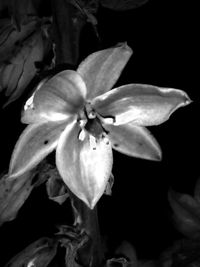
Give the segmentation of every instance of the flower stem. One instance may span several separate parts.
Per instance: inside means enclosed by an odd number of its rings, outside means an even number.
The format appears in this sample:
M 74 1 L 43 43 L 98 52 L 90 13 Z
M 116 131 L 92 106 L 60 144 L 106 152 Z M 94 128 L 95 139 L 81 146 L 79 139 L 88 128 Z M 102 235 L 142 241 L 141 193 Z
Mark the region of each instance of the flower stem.
M 79 11 L 73 4 L 73 0 L 69 1 L 63 0 L 52 0 L 53 20 L 53 37 L 55 45 L 56 64 L 68 64 L 76 66 L 79 54 L 79 44 L 80 34 L 82 29 L 86 22 L 81 16 Z
M 95 206 L 93 210 L 89 209 L 85 204 L 85 203 L 72 194 L 70 194 L 73 209 L 75 218 L 74 223 L 77 227 L 86 232 L 86 233 L 89 237 L 91 240 L 91 245 L 89 259 L 90 259 L 92 263 L 91 267 L 96 267 L 101 266 L 104 257 L 102 247 L 101 239 L 100 235 L 98 219 L 97 206 Z

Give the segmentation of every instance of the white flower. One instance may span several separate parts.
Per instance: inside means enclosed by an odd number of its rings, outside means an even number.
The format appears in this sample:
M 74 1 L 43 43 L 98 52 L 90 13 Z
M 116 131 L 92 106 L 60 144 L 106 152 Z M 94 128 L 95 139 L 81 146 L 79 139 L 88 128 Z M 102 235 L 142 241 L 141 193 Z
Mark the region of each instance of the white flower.
M 113 160 L 112 153 L 112 148 L 120 152 L 131 156 L 154 160 L 161 160 L 161 153 L 158 143 L 144 126 L 157 125 L 167 120 L 172 112 L 181 106 L 185 106 L 191 102 L 186 93 L 180 90 L 140 84 L 129 84 L 110 90 L 116 82 L 132 53 L 131 49 L 124 43 L 116 47 L 103 50 L 92 54 L 81 63 L 76 71 L 68 70 L 62 71 L 41 85 L 26 103 L 22 117 L 22 122 L 29 124 L 20 137 L 14 149 L 10 164 L 9 173 L 10 177 L 17 177 L 34 167 L 51 152 L 56 148 L 56 164 L 61 177 L 71 191 L 91 208 L 93 208 L 103 193 L 111 173 Z

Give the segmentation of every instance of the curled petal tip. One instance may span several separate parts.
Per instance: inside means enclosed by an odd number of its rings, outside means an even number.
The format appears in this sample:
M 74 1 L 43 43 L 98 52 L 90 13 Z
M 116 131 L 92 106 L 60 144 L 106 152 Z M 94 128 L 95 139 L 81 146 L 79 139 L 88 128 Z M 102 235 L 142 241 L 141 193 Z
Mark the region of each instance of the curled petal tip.
M 185 105 L 188 105 L 194 101 L 190 99 L 188 95 L 185 96 L 187 97 L 185 101 Z
M 130 58 L 132 56 L 133 52 L 132 48 L 128 46 L 127 42 L 122 42 L 124 43 L 120 43 L 115 47 L 118 47 L 120 52 L 121 49 L 121 52 L 125 55 Z
M 161 161 L 162 159 L 162 151 L 161 150 L 159 151 L 158 152 L 155 156 L 154 154 L 154 158 L 153 156 L 151 160 L 157 161 Z
M 127 42 L 121 42 L 117 44 L 116 47 L 122 47 L 120 48 L 128 51 L 128 52 L 132 54 L 133 53 L 133 49 L 132 51 L 131 47 L 128 46 Z
M 182 93 L 184 97 L 184 101 L 183 99 L 182 105 L 184 106 L 188 105 L 194 101 L 192 100 L 191 100 L 187 93 L 185 91 L 179 90 L 178 91 L 182 92 Z
M 147 155 L 146 159 L 145 157 L 142 158 L 153 161 L 158 162 L 162 161 L 162 152 L 160 147 L 159 145 L 156 149 L 155 147 L 156 151 L 152 151 L 152 154 Z

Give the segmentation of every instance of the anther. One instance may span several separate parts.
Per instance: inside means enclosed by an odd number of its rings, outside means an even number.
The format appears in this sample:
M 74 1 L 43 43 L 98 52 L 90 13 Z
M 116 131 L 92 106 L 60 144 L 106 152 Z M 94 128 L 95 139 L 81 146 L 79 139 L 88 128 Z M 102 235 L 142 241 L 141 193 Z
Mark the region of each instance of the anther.
M 78 138 L 80 141 L 84 141 L 84 140 L 86 136 L 86 131 L 83 129 L 82 129 L 79 134 Z

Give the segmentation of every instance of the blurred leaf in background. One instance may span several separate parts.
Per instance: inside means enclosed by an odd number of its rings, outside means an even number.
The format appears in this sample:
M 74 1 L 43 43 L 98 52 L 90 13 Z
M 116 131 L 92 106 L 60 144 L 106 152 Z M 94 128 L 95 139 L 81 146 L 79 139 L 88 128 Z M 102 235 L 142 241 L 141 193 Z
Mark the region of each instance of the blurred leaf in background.
M 8 262 L 5 266 L 6 267 L 24 267 L 22 266 L 33 267 L 35 266 L 40 267 L 45 267 L 49 266 L 49 264 L 55 256 L 57 251 L 58 241 L 48 238 L 41 238 L 30 245 L 18 254 Z
M 197 240 L 200 240 L 200 179 L 198 179 L 198 180 L 195 187 L 194 193 L 194 197 L 191 196 L 187 194 L 183 194 L 175 192 L 176 191 L 170 190 L 169 193 L 168 198 L 174 214 L 173 216 L 177 230 L 183 234 L 187 237 Z
M 58 174 L 55 179 L 57 171 L 52 165 L 48 163 L 44 160 L 35 168 L 31 171 L 29 171 L 21 175 L 20 179 L 15 179 L 13 180 L 8 178 L 7 175 L 1 175 L 0 180 L 0 225 L 8 221 L 11 221 L 15 219 L 20 209 L 30 195 L 33 189 L 38 186 L 47 181 L 47 192 L 50 199 L 55 201 L 61 204 L 65 201 L 68 195 L 66 192 L 66 185 L 63 190 L 62 184 L 62 180 L 58 181 Z M 56 185 L 54 184 L 57 183 L 56 187 L 52 189 L 52 185 Z
M 36 17 L 32 17 L 25 21 L 24 21 L 19 30 L 16 28 L 10 19 L 0 19 L 0 92 L 6 97 L 7 101 L 4 105 L 4 107 L 19 98 L 25 90 L 28 85 L 35 76 L 40 71 L 38 63 L 41 63 L 48 52 L 49 42 L 50 42 L 48 32 L 49 27 L 51 23 L 49 19 L 40 19 Z
M 149 0 L 100 0 L 100 3 L 103 7 L 111 9 L 117 11 L 124 11 L 133 9 L 141 6 L 145 4 Z

